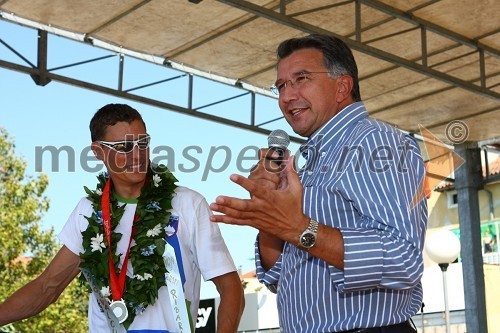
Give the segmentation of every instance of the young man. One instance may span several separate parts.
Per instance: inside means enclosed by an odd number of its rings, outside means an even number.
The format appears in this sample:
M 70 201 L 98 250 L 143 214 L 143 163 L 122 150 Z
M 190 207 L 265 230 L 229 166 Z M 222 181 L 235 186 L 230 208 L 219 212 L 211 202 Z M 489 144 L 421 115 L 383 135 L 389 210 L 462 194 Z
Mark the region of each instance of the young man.
M 114 332 L 192 332 L 198 311 L 201 277 L 214 283 L 221 297 L 217 321 L 218 332 L 236 332 L 244 306 L 243 290 L 233 262 L 218 229 L 209 219 L 211 212 L 204 198 L 195 191 L 174 185 L 175 179 L 165 167 L 150 164 L 149 155 L 150 138 L 140 114 L 128 105 L 110 104 L 100 108 L 91 121 L 92 152 L 106 165 L 107 173 L 100 175 L 96 190 L 85 189 L 88 195 L 79 202 L 59 236 L 64 245 L 43 273 L 37 278 L 17 291 L 0 305 L 0 326 L 35 315 L 55 301 L 66 287 L 82 270 L 92 289 L 89 304 L 89 332 L 110 332 L 110 327 L 115 327 Z
M 388 125 L 370 118 L 361 100 L 356 63 L 348 46 L 339 39 L 323 35 L 312 35 L 285 41 L 278 47 L 277 79 L 273 89 L 279 96 L 279 105 L 285 118 L 297 134 L 308 137 L 308 141 L 300 149 L 307 162 L 298 174 L 294 171 L 294 158 L 290 158 L 279 167 L 272 160 L 277 153 L 262 148 L 260 161 L 248 178 L 233 174 L 230 179 L 250 191 L 251 199 L 246 200 L 221 196 L 210 206 L 224 215 L 213 215 L 211 221 L 256 227 L 259 231 L 256 246 L 257 277 L 277 294 L 280 325 L 284 332 L 312 333 L 323 332 L 416 332 L 408 320 L 420 309 L 422 301 L 421 279 L 423 272 L 422 252 L 427 220 L 427 207 L 422 190 L 425 171 L 418 145 L 413 138 Z

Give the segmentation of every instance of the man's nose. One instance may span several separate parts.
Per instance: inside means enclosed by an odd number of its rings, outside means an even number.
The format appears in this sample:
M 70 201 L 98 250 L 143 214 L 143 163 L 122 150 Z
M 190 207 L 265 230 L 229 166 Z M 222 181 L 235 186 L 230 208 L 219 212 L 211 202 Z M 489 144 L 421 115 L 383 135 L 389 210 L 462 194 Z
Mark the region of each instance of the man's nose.
M 287 85 L 282 90 L 280 93 L 279 98 L 280 101 L 287 103 L 288 101 L 296 99 L 298 94 L 298 86 L 294 85 L 289 81 Z

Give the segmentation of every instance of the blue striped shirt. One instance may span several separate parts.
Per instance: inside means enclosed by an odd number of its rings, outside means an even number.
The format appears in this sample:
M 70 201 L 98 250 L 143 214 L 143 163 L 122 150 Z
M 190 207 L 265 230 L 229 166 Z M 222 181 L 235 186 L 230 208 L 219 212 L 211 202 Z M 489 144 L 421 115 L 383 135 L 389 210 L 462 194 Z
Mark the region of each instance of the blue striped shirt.
M 420 281 L 423 273 L 422 253 L 427 219 L 427 204 L 425 198 L 414 202 L 426 173 L 418 144 L 412 137 L 384 123 L 369 118 L 363 103 L 357 102 L 345 108 L 326 124 L 316 131 L 300 149 L 307 162 L 299 172 L 303 188 L 303 207 L 306 215 L 328 226 L 339 229 L 344 239 L 344 271 L 332 266 L 289 243 L 285 243 L 281 255 L 275 265 L 268 271 L 263 270 L 260 262 L 258 239 L 255 246 L 257 277 L 272 291 L 277 292 L 277 299 L 280 324 L 283 332 L 318 333 L 389 325 L 406 321 L 420 309 L 422 302 L 422 289 Z

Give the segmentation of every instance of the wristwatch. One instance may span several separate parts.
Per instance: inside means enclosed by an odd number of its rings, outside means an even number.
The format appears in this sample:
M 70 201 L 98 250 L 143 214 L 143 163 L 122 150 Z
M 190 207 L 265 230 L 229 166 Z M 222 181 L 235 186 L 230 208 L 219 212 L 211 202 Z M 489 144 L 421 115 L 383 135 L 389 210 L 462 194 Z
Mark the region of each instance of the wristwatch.
M 318 231 L 318 227 L 319 223 L 316 221 L 312 219 L 310 219 L 308 227 L 305 229 L 299 237 L 298 247 L 305 249 L 309 249 L 313 247 L 314 246 L 316 242 L 316 238 Z

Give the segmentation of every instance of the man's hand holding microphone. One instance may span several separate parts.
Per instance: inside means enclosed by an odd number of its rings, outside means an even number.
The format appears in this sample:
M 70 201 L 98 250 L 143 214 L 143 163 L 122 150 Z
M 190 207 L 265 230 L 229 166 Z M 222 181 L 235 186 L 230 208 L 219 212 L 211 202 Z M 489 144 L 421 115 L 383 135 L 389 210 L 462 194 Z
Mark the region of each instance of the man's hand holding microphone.
M 263 257 L 272 259 L 263 264 L 266 268 L 272 266 L 280 254 L 284 240 L 296 245 L 298 235 L 308 226 L 309 218 L 303 214 L 302 203 L 302 186 L 294 165 L 294 158 L 287 149 L 289 138 L 285 131 L 277 130 L 271 133 L 268 140 L 269 148 L 262 148 L 259 153 L 259 161 L 250 174 L 249 178 L 234 174 L 229 177 L 232 181 L 246 189 L 250 195 L 250 199 L 242 199 L 225 196 L 218 196 L 215 202 L 210 205 L 212 210 L 222 214 L 212 216 L 211 221 L 237 225 L 245 225 L 253 227 L 259 230 L 259 244 L 261 253 L 270 251 L 273 255 Z

